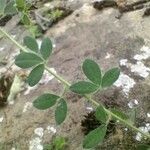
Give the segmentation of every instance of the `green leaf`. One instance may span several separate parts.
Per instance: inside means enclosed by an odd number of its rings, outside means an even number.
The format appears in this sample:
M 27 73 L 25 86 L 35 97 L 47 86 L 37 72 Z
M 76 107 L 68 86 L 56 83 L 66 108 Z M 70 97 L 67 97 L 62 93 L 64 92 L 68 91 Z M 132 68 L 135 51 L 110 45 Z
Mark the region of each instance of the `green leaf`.
M 6 0 L 0 0 L 0 15 L 4 13 L 4 10 L 6 6 Z
M 36 66 L 31 72 L 28 77 L 27 83 L 28 82 L 30 86 L 34 86 L 39 82 L 42 77 L 44 70 L 44 64 L 39 64 L 41 65 Z
M 120 110 L 113 108 L 111 109 L 110 109 L 112 113 L 113 113 L 120 118 L 126 120 L 130 119 L 129 118 L 127 115 Z M 117 119 L 113 117 L 114 121 L 115 120 Z
M 54 139 L 53 144 L 54 145 L 56 150 L 64 150 L 64 149 L 66 145 L 66 139 L 63 137 L 56 137 L 56 139 Z
M 23 24 L 29 26 L 31 24 L 29 16 L 27 14 L 23 14 L 22 19 L 21 19 Z
M 50 39 L 48 38 L 44 38 L 41 45 L 40 51 L 44 59 L 47 59 L 50 55 L 52 52 L 52 43 Z
M 92 60 L 88 59 L 86 59 L 83 63 L 83 64 L 82 68 L 84 73 L 88 79 L 92 81 L 94 83 L 100 85 L 101 83 L 101 71 L 97 63 Z
M 142 144 L 141 144 L 137 146 L 137 150 L 150 150 L 150 145 Z
M 39 57 L 36 55 L 32 53 L 27 53 L 23 52 L 21 53 L 17 56 L 15 60 L 15 64 L 21 68 L 26 69 L 24 68 L 29 68 L 39 64 L 43 62 L 43 60 Z
M 24 39 L 24 45 L 25 45 L 31 50 L 37 53 L 38 53 L 39 47 L 38 49 L 38 45 L 35 39 L 29 36 L 26 36 Z
M 45 94 L 44 94 L 40 96 L 36 99 L 34 100 L 33 105 L 35 107 L 38 109 L 43 110 L 47 109 L 51 107 L 56 104 L 57 99 L 59 99 L 59 96 L 47 93 Z
M 108 119 L 108 116 L 106 112 L 102 106 L 101 105 L 97 107 L 95 115 L 98 120 L 104 123 L 106 123 Z
M 24 1 L 26 0 L 16 0 L 16 4 L 19 11 L 23 11 L 25 7 L 26 2 Z
M 114 68 L 109 70 L 104 74 L 104 75 L 102 79 L 102 87 L 108 87 L 112 85 L 113 85 L 113 84 L 118 78 L 120 74 L 120 72 L 119 68 Z
M 57 124 L 59 125 L 65 120 L 67 113 L 67 104 L 65 100 L 61 98 L 59 101 L 55 111 L 55 119 Z
M 12 15 L 17 13 L 17 11 L 14 5 L 15 4 L 14 1 L 10 1 L 10 3 L 9 1 L 5 8 L 4 13 L 7 15 Z
M 85 138 L 83 142 L 83 148 L 88 148 L 86 149 L 91 148 L 92 148 L 96 147 L 100 142 L 101 144 L 106 134 L 107 127 L 102 125 L 102 126 L 99 127 L 89 133 Z
M 96 85 L 90 82 L 84 81 L 80 81 L 70 86 L 70 90 L 75 93 L 82 94 L 87 94 L 95 92 L 98 88 Z

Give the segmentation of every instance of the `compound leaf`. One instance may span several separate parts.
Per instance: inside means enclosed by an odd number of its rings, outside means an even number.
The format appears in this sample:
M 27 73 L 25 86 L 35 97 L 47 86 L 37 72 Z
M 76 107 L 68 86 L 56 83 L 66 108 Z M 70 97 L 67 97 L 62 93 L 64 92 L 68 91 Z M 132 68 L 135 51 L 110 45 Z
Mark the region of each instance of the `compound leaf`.
M 44 64 L 39 64 L 41 65 L 36 66 L 30 73 L 28 77 L 28 80 L 27 81 L 30 86 L 34 86 L 39 82 L 42 77 L 44 70 Z
M 101 125 L 101 126 L 90 132 L 85 138 L 83 142 L 83 147 L 89 149 L 89 148 L 93 148 L 97 146 L 98 144 L 102 142 L 106 134 L 107 127 L 103 125 Z
M 92 81 L 94 83 L 100 85 L 101 83 L 101 71 L 97 63 L 90 59 L 86 59 L 83 63 L 83 64 L 82 68 L 84 73 L 88 79 Z
M 35 107 L 38 109 L 43 110 L 47 109 L 51 107 L 56 104 L 57 99 L 59 99 L 59 96 L 47 93 L 45 94 L 44 94 L 40 96 L 36 99 L 34 100 L 33 105 Z
M 59 101 L 55 111 L 55 119 L 57 124 L 59 125 L 65 120 L 67 113 L 67 103 L 66 102 L 62 97 Z
M 80 81 L 70 86 L 70 90 L 75 93 L 80 94 L 87 94 L 95 92 L 98 88 L 96 85 L 90 82 L 84 81 Z
M 119 68 L 114 68 L 109 70 L 104 74 L 104 75 L 102 79 L 102 87 L 105 88 L 103 87 L 108 87 L 112 85 L 113 85 L 113 84 L 118 78 L 120 74 L 120 72 Z
M 35 52 L 38 52 L 38 45 L 35 39 L 29 36 L 26 36 L 24 39 L 24 45 L 25 45 L 31 50 Z
M 24 68 L 29 68 L 39 64 L 43 62 L 43 60 L 39 57 L 36 55 L 32 53 L 29 53 L 23 52 L 21 53 L 17 56 L 15 60 L 15 64 L 21 68 L 26 69 Z
M 47 59 L 50 55 L 52 52 L 52 43 L 50 39 L 48 38 L 44 38 L 41 45 L 40 51 L 44 59 Z

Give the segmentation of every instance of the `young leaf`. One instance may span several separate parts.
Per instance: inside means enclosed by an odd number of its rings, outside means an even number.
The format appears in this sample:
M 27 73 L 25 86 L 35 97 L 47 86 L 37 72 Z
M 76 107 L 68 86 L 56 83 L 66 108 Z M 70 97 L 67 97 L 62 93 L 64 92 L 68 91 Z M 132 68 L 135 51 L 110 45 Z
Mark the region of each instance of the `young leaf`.
M 30 86 L 34 86 L 39 82 L 42 77 L 44 70 L 44 64 L 39 64 L 41 65 L 36 66 L 31 72 L 28 77 L 28 80 L 27 81 Z
M 104 74 L 104 75 L 102 79 L 102 87 L 108 87 L 112 85 L 113 85 L 113 84 L 118 78 L 120 74 L 120 72 L 119 68 L 114 68 L 109 70 Z
M 14 5 L 16 3 L 13 1 L 12 1 L 8 2 L 8 4 L 6 6 L 4 10 L 4 13 L 7 15 L 12 15 L 17 13 L 17 11 Z
M 16 4 L 19 11 L 23 11 L 25 7 L 25 3 L 26 5 L 25 0 L 16 0 Z
M 108 119 L 108 116 L 103 107 L 101 105 L 97 107 L 95 115 L 97 119 L 103 123 L 106 123 Z
M 84 73 L 88 79 L 92 81 L 94 83 L 100 85 L 101 83 L 101 71 L 97 63 L 92 60 L 88 59 L 86 59 L 83 63 L 83 64 L 82 68 Z
M 0 0 L 0 15 L 4 13 L 4 10 L 6 6 L 6 0 Z
M 75 93 L 82 94 L 87 94 L 95 92 L 98 88 L 96 85 L 90 82 L 84 81 L 80 81 L 70 86 L 70 90 Z
M 126 114 L 119 110 L 114 108 L 113 108 L 111 109 L 110 109 L 112 113 L 113 113 L 120 118 L 126 120 L 130 119 L 129 118 Z M 115 120 L 116 120 L 116 118 L 112 118 Z
M 33 66 L 37 65 L 43 62 L 43 60 L 39 57 L 36 55 L 32 53 L 27 53 L 23 52 L 21 53 L 17 56 L 15 60 L 15 64 L 21 68 L 26 69 L 24 68 L 29 68 Z
M 52 52 L 52 43 L 50 39 L 48 38 L 44 38 L 42 42 L 42 44 L 40 50 L 41 53 L 44 59 L 47 59 L 50 55 Z
M 67 113 L 67 104 L 65 100 L 61 98 L 59 101 L 55 111 L 55 119 L 57 124 L 59 125 L 65 120 Z
M 83 142 L 83 148 L 87 148 L 87 149 L 96 147 L 98 144 L 102 142 L 106 134 L 107 127 L 103 125 L 99 127 L 89 133 L 85 138 Z
M 24 45 L 25 45 L 31 50 L 35 52 L 38 52 L 38 45 L 35 39 L 31 37 L 27 36 L 24 38 Z
M 137 146 L 137 150 L 150 150 L 150 145 L 142 144 L 141 144 Z
M 53 104 L 54 106 L 57 100 L 58 98 L 59 100 L 59 96 L 47 93 L 45 94 L 44 94 L 40 96 L 36 99 L 34 100 L 33 105 L 35 107 L 38 109 L 43 110 L 47 109 L 53 106 Z
M 29 26 L 31 22 L 30 23 L 30 19 L 28 15 L 27 14 L 23 14 L 22 21 L 23 24 Z

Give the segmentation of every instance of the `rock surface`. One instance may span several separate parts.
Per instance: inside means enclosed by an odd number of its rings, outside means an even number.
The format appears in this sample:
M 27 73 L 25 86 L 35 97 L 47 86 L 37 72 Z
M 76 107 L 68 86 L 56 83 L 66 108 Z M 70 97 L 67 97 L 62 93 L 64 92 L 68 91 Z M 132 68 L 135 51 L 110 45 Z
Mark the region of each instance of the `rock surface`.
M 133 11 L 126 13 L 119 19 L 115 18 L 118 14 L 118 10 L 114 8 L 107 8 L 100 11 L 94 8 L 90 1 L 80 1 L 80 4 L 75 1 L 68 0 L 68 4 L 74 8 L 74 12 L 69 16 L 59 22 L 48 30 L 45 36 L 51 37 L 57 47 L 54 48 L 54 52 L 49 62 L 49 66 L 54 68 L 58 74 L 62 75 L 66 79 L 71 82 L 84 78 L 81 69 L 81 64 L 85 58 L 91 58 L 97 61 L 103 70 L 106 70 L 115 66 L 119 66 L 121 70 L 121 76 L 112 88 L 109 89 L 98 94 L 95 98 L 97 101 L 101 101 L 110 107 L 118 107 L 128 112 L 131 108 L 136 107 L 138 108 L 136 123 L 137 127 L 146 126 L 146 123 L 150 123 L 150 118 L 148 114 L 150 111 L 150 59 L 150 17 L 142 17 L 144 9 Z M 43 143 L 50 143 L 55 135 L 61 135 L 67 137 L 70 145 L 69 150 L 82 150 L 82 143 L 83 135 L 81 127 L 81 121 L 87 112 L 86 108 L 87 104 L 83 100 L 71 93 L 66 96 L 69 107 L 68 117 L 63 125 L 57 127 L 54 120 L 54 112 L 52 108 L 46 111 L 40 111 L 32 107 L 32 102 L 34 98 L 47 91 L 48 92 L 61 93 L 61 84 L 54 79 L 52 79 L 47 83 L 40 85 L 35 89 L 30 89 L 28 94 L 23 90 L 15 100 L 13 105 L 8 104 L 5 108 L 0 108 L 0 149 L 9 150 L 13 148 L 21 150 L 42 150 Z M 123 142 L 122 137 L 115 137 L 112 135 L 108 141 L 112 138 L 111 142 L 105 144 L 103 149 L 107 150 L 111 149 L 115 150 L 120 148 L 121 149 L 127 150 L 130 145 L 127 141 Z M 18 50 L 7 40 L 1 39 L 0 43 L 1 55 L 9 58 L 11 60 Z M 9 32 L 17 36 L 15 38 L 21 42 L 22 37 L 27 34 L 23 27 L 17 26 Z M 135 134 L 131 134 L 132 139 L 136 144 Z M 118 130 L 119 134 L 125 134 Z M 1 67 L 0 72 L 3 68 L 5 67 Z M 121 146 L 118 146 L 119 141 Z M 15 70 L 16 68 L 11 69 Z

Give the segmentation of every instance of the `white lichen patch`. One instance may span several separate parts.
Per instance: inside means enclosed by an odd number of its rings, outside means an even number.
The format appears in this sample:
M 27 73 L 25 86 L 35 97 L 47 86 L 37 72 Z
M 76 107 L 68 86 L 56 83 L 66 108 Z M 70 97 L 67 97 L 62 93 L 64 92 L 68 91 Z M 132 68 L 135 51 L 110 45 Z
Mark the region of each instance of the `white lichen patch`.
M 2 52 L 5 48 L 6 47 L 0 47 L 0 52 Z
M 106 59 L 107 59 L 111 58 L 111 54 L 107 52 L 105 58 Z
M 150 72 L 150 68 L 146 67 L 142 61 L 143 60 L 145 60 L 149 58 L 150 56 L 150 48 L 144 45 L 144 46 L 139 50 L 143 52 L 140 54 L 136 54 L 134 57 L 135 60 L 137 60 L 137 63 L 136 64 L 132 64 L 131 67 L 131 72 L 137 73 L 139 75 L 144 78 L 148 77 Z
M 120 87 L 121 87 L 125 95 L 128 96 L 128 94 L 131 88 L 133 88 L 136 83 L 134 80 L 134 79 L 131 78 L 127 75 L 123 73 L 121 73 L 118 80 L 114 83 L 115 86 Z
M 94 110 L 92 107 L 86 107 L 86 110 L 90 112 Z
M 2 123 L 4 119 L 4 117 L 0 117 L 0 123 Z
M 148 59 L 150 56 L 150 48 L 144 45 L 140 50 L 143 52 L 140 54 L 136 54 L 134 57 L 134 59 L 139 61 Z
M 150 113 L 147 113 L 147 117 L 150 118 Z
M 43 148 L 42 143 L 41 145 L 42 139 L 40 137 L 36 137 L 32 139 L 29 143 L 29 150 L 43 150 Z
M 24 113 L 28 110 L 32 108 L 33 104 L 30 102 L 26 102 L 25 106 L 24 104 L 23 113 Z
M 126 59 L 121 59 L 120 62 L 120 66 L 127 66 L 128 62 L 128 60 Z
M 43 150 L 43 145 L 41 144 L 43 135 L 44 135 L 44 129 L 41 127 L 37 128 L 34 130 L 35 137 L 33 139 L 32 138 L 30 142 L 29 140 L 29 150 Z
M 41 127 L 37 128 L 34 130 L 34 133 L 40 137 L 41 139 L 43 137 L 44 133 L 44 129 Z
M 120 66 L 126 66 L 126 67 L 131 69 L 131 72 L 135 73 L 140 76 L 144 78 L 148 77 L 150 73 L 150 68 L 145 66 L 145 63 L 144 65 L 143 60 L 145 60 L 149 58 L 150 56 L 150 48 L 146 46 L 143 46 L 140 50 L 143 52 L 140 54 L 136 54 L 133 58 L 136 60 L 138 61 L 134 64 L 130 63 L 129 63 L 127 59 L 121 59 L 120 62 Z
M 128 131 L 128 128 L 124 128 L 125 131 Z
M 132 108 L 136 107 L 139 103 L 136 99 L 131 100 L 128 104 L 128 107 L 132 109 Z
M 135 64 L 131 65 L 131 72 L 133 72 L 139 75 L 144 78 L 148 77 L 150 72 L 150 68 L 146 67 L 143 63 L 144 62 L 139 61 Z
M 146 123 L 146 125 L 138 128 L 145 133 L 147 133 L 147 135 L 150 131 L 150 123 Z M 137 141 L 141 141 L 143 137 L 141 133 L 138 132 L 135 138 Z
M 53 126 L 47 126 L 48 133 L 53 133 L 54 135 L 57 131 L 55 127 Z

